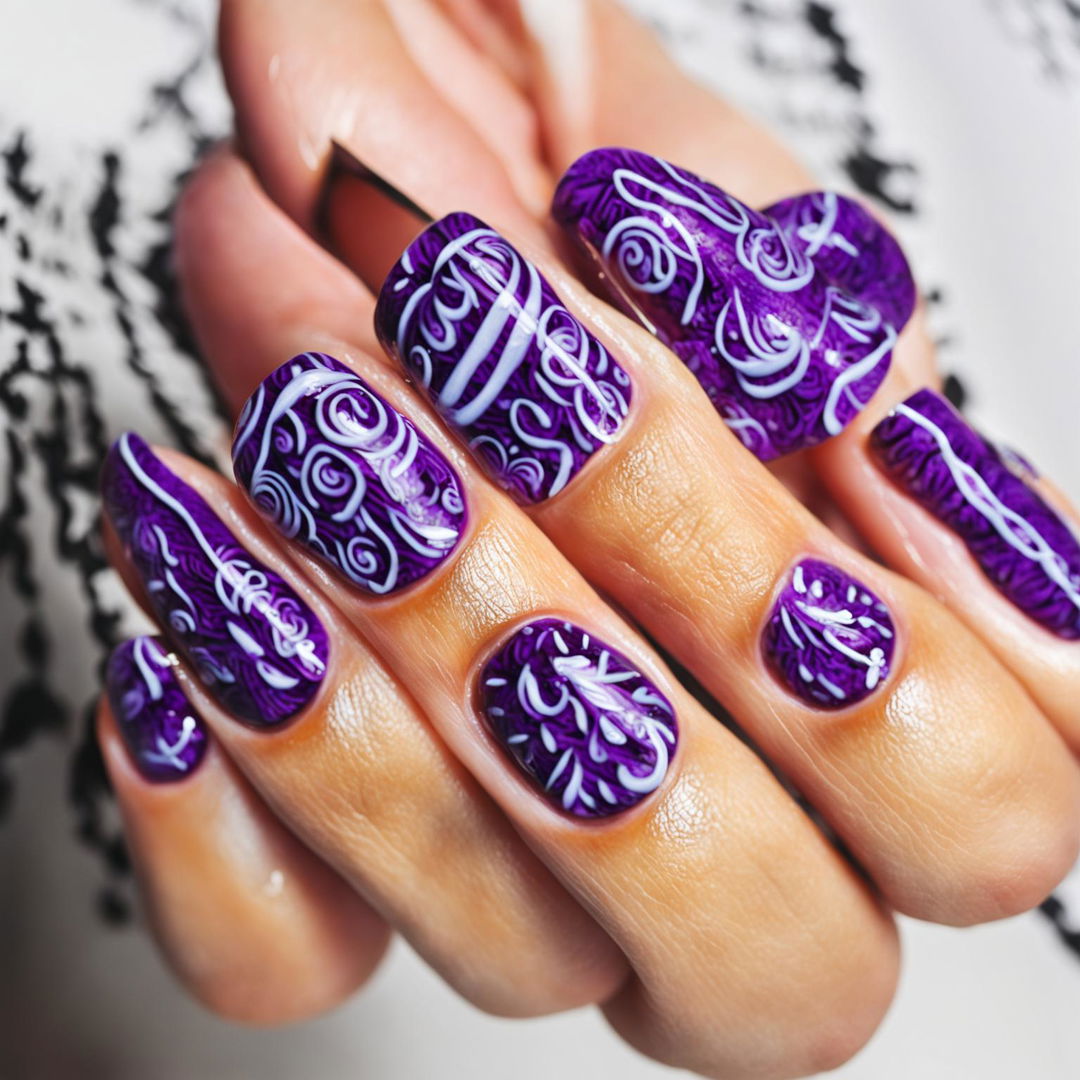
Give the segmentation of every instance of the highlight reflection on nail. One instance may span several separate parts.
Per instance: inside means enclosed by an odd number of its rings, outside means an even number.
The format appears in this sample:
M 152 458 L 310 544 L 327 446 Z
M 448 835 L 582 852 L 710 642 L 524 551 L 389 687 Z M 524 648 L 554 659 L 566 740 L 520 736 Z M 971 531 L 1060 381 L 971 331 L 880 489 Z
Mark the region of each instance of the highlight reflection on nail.
M 896 640 L 895 627 L 886 605 L 863 584 L 832 564 L 808 558 L 796 565 L 781 591 L 767 623 L 762 640 L 763 655 L 772 673 L 797 697 L 820 708 L 839 709 L 855 704 L 873 693 L 889 676 Z
M 279 575 L 247 551 L 202 496 L 163 464 L 142 440 L 129 432 L 114 444 L 105 461 L 102 483 L 106 511 L 170 641 L 186 657 L 214 697 L 234 717 L 256 726 L 272 726 L 290 719 L 313 698 L 326 671 L 329 649 L 326 632 L 314 612 Z
M 288 538 L 295 539 L 366 592 L 384 596 L 420 580 L 445 561 L 457 546 L 467 522 L 463 488 L 455 470 L 431 441 L 348 367 L 326 354 L 308 353 L 297 356 L 268 376 L 248 402 L 239 420 L 232 450 L 236 476 L 262 513 Z
M 837 230 L 847 225 L 856 229 L 856 241 L 873 246 L 871 262 L 901 280 L 910 276 L 897 246 L 884 243 L 868 216 L 827 198 L 819 204 L 811 197 L 779 208 L 787 227 L 748 207 L 705 180 L 651 155 L 624 149 L 600 149 L 587 153 L 571 166 L 558 185 L 552 215 L 597 260 L 614 297 L 686 362 L 727 424 L 760 459 L 767 460 L 819 443 L 843 430 L 867 404 L 887 374 L 898 329 L 880 310 L 841 284 L 863 281 L 860 266 L 852 262 L 856 243 Z M 915 290 L 907 281 L 888 311 L 906 319 Z
M 664 695 L 627 658 L 582 628 L 555 618 L 540 618 L 518 629 L 486 664 L 480 677 L 480 709 L 492 733 L 525 774 L 531 778 L 553 804 L 575 817 L 598 818 L 616 814 L 637 804 L 661 785 L 677 745 L 678 727 L 673 708 Z
M 570 313 L 540 272 L 503 237 L 470 214 L 456 213 L 430 226 L 410 245 L 383 285 L 376 312 L 376 328 L 384 345 L 418 381 L 449 425 L 462 437 L 498 483 L 521 503 L 535 503 L 559 493 L 599 449 L 620 437 L 631 399 L 630 378 L 602 344 Z
M 181 780 L 195 770 L 206 753 L 208 736 L 204 722 L 188 700 L 177 679 L 173 660 L 155 638 L 142 636 L 123 643 L 114 650 L 106 667 L 106 686 L 110 704 L 123 740 L 137 768 L 145 778 L 157 782 Z
M 924 388 L 896 407 L 873 431 L 870 448 L 878 464 L 901 488 L 960 537 L 993 585 L 1032 620 L 1063 639 L 1080 639 L 1080 542 L 1073 530 L 1030 484 L 1033 478 L 1013 457 L 1004 457 L 998 449 L 976 432 L 944 398 Z

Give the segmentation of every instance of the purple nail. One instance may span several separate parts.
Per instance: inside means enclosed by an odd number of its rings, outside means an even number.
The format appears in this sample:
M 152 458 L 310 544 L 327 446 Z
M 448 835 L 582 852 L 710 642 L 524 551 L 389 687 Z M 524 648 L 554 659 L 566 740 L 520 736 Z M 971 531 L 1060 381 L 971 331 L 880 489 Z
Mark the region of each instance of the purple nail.
M 431 225 L 409 246 L 380 291 L 375 324 L 382 342 L 426 390 L 436 408 L 506 491 L 523 504 L 535 503 L 559 493 L 599 448 L 619 438 L 632 397 L 629 377 L 604 348 L 565 307 L 547 281 L 508 241 L 473 216 L 458 212 Z
M 843 709 L 866 698 L 888 677 L 895 645 L 895 630 L 888 608 L 864 585 L 834 565 L 808 558 L 797 565 L 783 587 L 764 630 L 762 642 L 764 658 L 771 671 L 794 695 L 811 704 L 826 709 Z
M 481 710 L 491 731 L 523 771 L 556 806 L 579 818 L 603 818 L 630 808 L 660 787 L 677 744 L 677 725 L 674 710 L 662 693 L 620 653 L 574 624 L 547 617 L 521 627 L 483 667 L 480 689 Z
M 706 181 L 647 154 L 621 149 L 590 151 L 571 166 L 557 189 L 552 214 L 598 262 L 615 297 L 688 365 L 727 424 L 756 456 L 765 461 L 819 443 L 843 430 L 866 405 L 886 377 L 897 332 L 880 311 L 837 285 L 819 268 L 804 242 L 793 243 L 772 219 L 749 208 Z
M 315 695 L 327 668 L 328 638 L 316 615 L 280 576 L 247 552 L 199 494 L 168 469 L 139 437 L 128 433 L 114 444 L 106 459 L 102 480 L 106 511 L 169 639 L 191 664 L 222 707 L 238 719 L 259 727 L 278 725 L 299 712 Z
M 297 540 L 363 590 L 378 595 L 389 594 L 418 580 L 443 563 L 457 545 L 468 521 L 461 482 L 444 455 L 403 416 L 346 366 L 326 354 L 306 353 L 291 360 L 268 376 L 245 406 L 238 423 L 232 451 L 236 476 L 262 513 L 288 538 Z
M 179 780 L 194 771 L 206 752 L 208 736 L 203 720 L 188 701 L 177 680 L 173 660 L 155 638 L 141 636 L 118 645 L 111 656 L 106 667 L 106 685 L 110 704 L 124 742 L 139 772 L 151 781 Z
M 916 501 L 959 536 L 995 587 L 1034 621 L 1063 639 L 1080 639 L 1080 545 L 1073 530 L 1028 483 L 1014 461 L 1003 458 L 999 450 L 970 427 L 944 397 L 924 388 L 896 407 L 872 432 L 871 450 L 881 468 Z
M 858 202 L 832 192 L 813 192 L 786 199 L 765 209 L 762 214 L 775 220 L 793 245 L 798 246 L 824 276 L 864 303 L 877 308 L 886 320 L 898 329 L 906 325 L 915 309 L 917 294 L 910 266 L 898 242 L 888 230 Z

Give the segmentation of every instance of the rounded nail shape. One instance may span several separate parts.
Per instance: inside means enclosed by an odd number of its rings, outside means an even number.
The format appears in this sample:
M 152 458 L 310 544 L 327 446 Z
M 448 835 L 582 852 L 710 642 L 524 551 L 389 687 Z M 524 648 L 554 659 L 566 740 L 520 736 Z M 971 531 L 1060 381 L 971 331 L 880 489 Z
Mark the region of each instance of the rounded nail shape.
M 297 715 L 316 694 L 327 669 L 329 645 L 324 625 L 288 582 L 248 551 L 196 490 L 169 470 L 140 437 L 127 433 L 114 444 L 106 458 L 101 479 L 105 508 L 169 641 L 182 653 L 223 709 L 237 719 L 258 727 L 275 726 Z
M 822 709 L 846 708 L 868 697 L 889 676 L 895 645 L 896 632 L 888 608 L 866 586 L 832 564 L 808 558 L 796 565 L 780 592 L 763 632 L 762 645 L 765 662 L 780 682 L 797 697 Z
M 426 391 L 432 403 L 501 487 L 522 504 L 533 504 L 560 493 L 600 448 L 615 441 L 623 430 L 631 398 L 630 377 L 602 345 L 567 309 L 545 278 L 506 239 L 472 215 L 457 212 L 431 225 L 411 244 L 386 279 L 377 304 L 376 327 L 381 341 Z
M 136 767 L 145 778 L 157 782 L 181 780 L 195 770 L 206 752 L 208 739 L 205 723 L 188 701 L 176 677 L 174 661 L 155 638 L 140 636 L 118 646 L 111 655 L 106 668 L 106 687 L 110 705 L 124 742 Z
M 480 709 L 489 729 L 520 768 L 557 807 L 578 818 L 601 818 L 633 807 L 661 785 L 677 745 L 678 728 L 674 710 L 664 695 L 623 655 L 578 626 L 556 618 L 541 618 L 519 628 L 485 665 L 480 678 Z
M 687 363 L 728 425 L 757 457 L 766 460 L 812 446 L 841 432 L 867 404 L 887 374 L 898 331 L 879 310 L 845 290 L 819 269 L 807 243 L 791 241 L 780 225 L 704 180 L 651 155 L 624 149 L 597 149 L 572 164 L 558 185 L 552 214 L 597 261 L 615 298 Z
M 363 590 L 376 595 L 390 594 L 421 579 L 445 561 L 457 546 L 468 522 L 463 487 L 457 473 L 436 446 L 351 369 L 327 354 L 310 352 L 293 358 L 268 376 L 247 403 L 238 422 L 233 445 L 234 473 L 257 507 L 287 538 L 296 540 Z

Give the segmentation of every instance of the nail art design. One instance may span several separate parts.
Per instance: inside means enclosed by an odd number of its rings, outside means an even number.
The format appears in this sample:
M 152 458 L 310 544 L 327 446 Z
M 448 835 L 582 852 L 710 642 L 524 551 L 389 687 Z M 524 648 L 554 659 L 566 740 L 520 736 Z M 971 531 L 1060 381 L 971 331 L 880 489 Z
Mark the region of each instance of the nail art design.
M 869 401 L 886 376 L 898 331 L 879 311 L 839 286 L 816 263 L 823 252 L 832 253 L 846 242 L 833 230 L 827 239 L 792 242 L 774 220 L 746 206 L 708 182 L 650 155 L 621 148 L 591 151 L 572 165 L 559 184 L 552 214 L 597 259 L 616 298 L 688 365 L 732 431 L 763 461 L 819 443 L 843 430 Z
M 620 653 L 572 623 L 545 617 L 520 628 L 484 667 L 480 684 L 481 711 L 492 732 L 520 767 L 556 806 L 577 817 L 596 818 L 612 815 L 637 804 L 661 785 L 677 744 L 677 723 L 672 707 L 662 693 Z
M 207 746 L 207 732 L 203 721 L 188 701 L 176 678 L 173 660 L 154 638 L 142 636 L 123 643 L 113 651 L 106 668 L 107 694 L 122 737 L 137 768 L 144 777 L 153 781 L 179 780 L 193 772 L 204 756 Z
M 464 439 L 500 485 L 523 504 L 535 503 L 559 493 L 597 450 L 619 438 L 631 401 L 630 378 L 603 346 L 570 313 L 538 270 L 499 234 L 471 215 L 457 212 L 429 227 L 410 245 L 383 285 L 376 312 L 376 327 L 384 345 L 424 387 L 441 414 Z
M 866 304 L 873 306 L 897 329 L 903 328 L 915 310 L 917 294 L 910 266 L 899 244 L 886 227 L 857 202 L 833 192 L 813 192 L 786 199 L 765 209 L 762 213 L 776 222 L 793 245 L 800 248 L 824 276 Z
M 924 388 L 899 405 L 873 430 L 871 450 L 881 468 L 914 499 L 960 537 L 994 586 L 1034 621 L 1063 639 L 1080 639 L 1080 543 L 1072 529 L 1028 483 L 1021 470 L 971 427 L 943 397 Z
M 326 671 L 328 643 L 324 627 L 307 605 L 280 576 L 257 560 L 238 541 L 200 495 L 167 468 L 141 439 L 130 433 L 121 437 L 110 450 L 103 471 L 103 492 L 107 513 L 146 589 L 146 593 L 171 641 L 188 659 L 208 689 L 232 716 L 256 726 L 272 726 L 288 720 L 312 700 Z
M 456 547 L 468 521 L 461 482 L 443 454 L 402 415 L 345 365 L 325 354 L 307 353 L 294 358 L 267 377 L 247 403 L 238 422 L 232 451 L 236 477 L 262 512 L 289 538 L 297 540 L 364 590 L 377 595 L 389 594 L 419 580 L 441 564 Z
M 834 565 L 809 558 L 799 563 L 782 589 L 765 628 L 762 641 L 764 658 L 771 671 L 792 693 L 808 703 L 826 709 L 843 709 L 866 698 L 888 677 L 895 645 L 895 628 L 886 605 L 865 586 Z

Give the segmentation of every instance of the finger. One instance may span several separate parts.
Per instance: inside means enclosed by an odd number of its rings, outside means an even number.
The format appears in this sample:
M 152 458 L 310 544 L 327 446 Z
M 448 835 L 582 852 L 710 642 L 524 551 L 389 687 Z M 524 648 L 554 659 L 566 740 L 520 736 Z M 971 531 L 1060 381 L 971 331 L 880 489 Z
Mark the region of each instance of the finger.
M 943 600 L 1021 681 L 1027 691 L 1075 749 L 1080 747 L 1080 725 L 1074 703 L 1080 680 L 1080 652 L 1072 643 L 1080 629 L 1080 552 L 1069 517 L 1076 517 L 1068 502 L 999 461 L 997 452 L 924 388 L 938 386 L 935 360 L 921 311 L 900 337 L 891 369 L 865 414 L 813 453 L 813 464 L 844 515 L 858 527 L 869 546 L 886 557 L 893 566 Z M 596 0 L 578 29 L 587 34 L 596 63 L 590 138 L 603 144 L 627 139 L 626 116 L 634 115 L 633 145 L 686 165 L 757 206 L 810 185 L 809 177 L 763 132 L 686 78 L 662 52 L 654 38 L 615 6 Z M 816 239 L 812 257 L 823 273 L 902 327 L 911 309 L 911 280 L 894 241 L 856 206 L 817 197 L 777 203 L 769 209 L 794 238 L 805 229 Z M 639 72 L 642 64 L 651 65 L 650 89 L 665 104 L 662 121 L 631 107 L 639 99 L 623 73 Z M 913 408 L 920 420 L 885 418 L 919 392 Z M 968 461 L 958 465 L 952 443 L 966 445 Z M 650 308 L 645 314 L 661 327 L 663 317 Z M 845 247 L 859 253 L 844 262 Z M 566 152 L 588 149 L 579 143 Z
M 284 558 L 232 485 L 181 457 L 159 455 L 129 434 L 110 450 L 103 475 L 104 502 L 111 530 L 107 535 L 111 557 L 200 680 L 184 688 L 226 751 L 290 830 L 343 876 L 464 996 L 489 1011 L 517 1015 L 553 1011 L 609 996 L 625 977 L 625 963 L 615 947 L 531 853 L 431 730 L 408 694 L 331 604 Z
M 588 575 L 635 614 L 716 693 L 845 838 L 894 905 L 909 913 L 948 922 L 972 922 L 1008 914 L 1038 902 L 1068 868 L 1075 848 L 1076 772 L 1061 746 L 1015 683 L 923 593 L 887 579 L 871 563 L 855 563 L 835 538 L 810 519 L 717 430 L 711 413 L 667 354 L 648 343 L 625 337 L 614 353 L 625 366 L 641 355 L 632 373 L 634 389 L 655 387 L 638 442 L 628 433 L 590 465 L 589 479 L 539 511 L 537 518 Z M 761 628 L 775 624 L 777 595 L 790 597 L 791 570 L 809 555 L 837 566 L 836 616 L 851 588 L 885 605 L 902 640 L 888 681 L 880 665 L 848 668 L 843 686 L 829 677 L 830 655 L 799 668 L 802 638 L 785 648 L 774 640 L 765 656 L 787 655 L 788 679 L 776 684 L 762 661 Z M 228 357 L 238 328 L 258 322 L 259 292 L 256 277 L 242 300 L 233 286 L 227 310 L 213 300 L 223 292 L 214 274 L 228 274 L 228 254 L 193 234 L 183 244 L 205 261 L 200 295 L 216 313 L 201 316 L 207 329 L 222 336 L 203 338 L 211 359 Z M 840 732 L 820 720 L 821 695 L 836 694 L 832 704 L 844 705 L 852 693 L 867 699 Z M 296 238 L 281 261 L 298 269 L 306 249 Z M 607 340 L 620 332 L 593 304 L 593 325 L 603 325 Z M 826 679 L 808 699 L 801 670 Z M 852 640 L 869 658 L 882 641 Z M 280 223 L 263 227 L 278 238 L 293 235 Z M 715 475 L 737 477 L 739 482 L 718 490 Z M 245 224 L 252 237 L 259 220 L 254 209 Z M 268 368 L 282 351 L 269 349 L 263 360 Z M 510 468 L 509 479 L 529 476 Z M 293 333 L 282 348 L 297 344 Z
M 170 967 L 195 998 L 223 1017 L 247 1023 L 278 1024 L 305 1019 L 336 1005 L 364 983 L 378 965 L 389 939 L 388 927 L 364 901 L 278 822 L 207 734 L 202 720 L 186 699 L 176 678 L 174 662 L 153 638 L 137 638 L 119 647 L 110 660 L 108 678 L 112 706 L 104 700 L 98 714 L 98 737 L 123 818 L 150 925 Z

